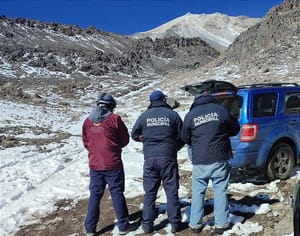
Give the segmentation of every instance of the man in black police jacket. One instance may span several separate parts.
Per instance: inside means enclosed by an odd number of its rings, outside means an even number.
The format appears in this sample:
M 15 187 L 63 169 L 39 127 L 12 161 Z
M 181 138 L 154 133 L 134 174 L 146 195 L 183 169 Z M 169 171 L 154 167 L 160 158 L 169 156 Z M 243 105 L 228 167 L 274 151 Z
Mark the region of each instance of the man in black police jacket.
M 225 106 L 217 103 L 213 95 L 209 89 L 196 96 L 190 110 L 185 116 L 181 136 L 182 140 L 187 144 L 191 146 L 193 170 L 192 171 L 192 199 L 190 220 L 189 225 L 194 233 L 200 233 L 205 224 L 202 220 L 204 215 L 204 205 L 205 193 L 210 179 L 211 180 L 214 194 L 214 208 L 215 230 L 217 234 L 221 234 L 230 227 L 229 218 L 229 209 L 227 195 L 227 189 L 230 176 L 230 170 L 228 161 L 232 156 L 230 137 L 238 134 L 240 127 L 238 121 L 233 117 Z
M 153 232 L 154 221 L 156 216 L 155 205 L 156 196 L 162 180 L 162 182 L 167 198 L 167 212 L 169 221 L 171 225 L 171 231 L 174 233 L 180 230 L 181 224 L 181 215 L 178 196 L 179 180 L 177 157 L 177 152 L 182 148 L 184 144 L 180 138 L 182 124 L 182 120 L 178 114 L 166 103 L 166 97 L 161 91 L 157 90 L 152 92 L 149 98 L 150 100 L 150 104 L 147 110 L 140 115 L 133 127 L 131 135 L 134 140 L 139 142 L 143 142 L 144 161 L 143 178 L 143 185 L 145 193 L 144 198 L 143 216 L 142 227 L 145 233 L 149 233 Z

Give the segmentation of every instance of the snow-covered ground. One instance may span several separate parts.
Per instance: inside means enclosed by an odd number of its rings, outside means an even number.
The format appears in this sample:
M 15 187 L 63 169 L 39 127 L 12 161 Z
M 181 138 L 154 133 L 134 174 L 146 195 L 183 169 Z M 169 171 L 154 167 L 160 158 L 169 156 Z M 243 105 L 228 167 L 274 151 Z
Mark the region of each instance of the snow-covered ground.
M 40 147 L 33 145 L 22 146 L 0 150 L 0 182 L 1 186 L 0 219 L 0 235 L 6 236 L 14 234 L 20 226 L 36 222 L 42 217 L 56 209 L 55 202 L 62 199 L 73 199 L 75 204 L 81 199 L 87 198 L 89 194 L 88 187 L 89 180 L 88 173 L 87 152 L 82 145 L 81 134 L 81 128 L 83 121 L 89 113 L 92 107 L 74 107 L 67 112 L 49 107 L 35 106 L 0 100 L 0 128 L 13 127 L 19 126 L 29 130 L 33 127 L 47 127 L 53 132 L 62 131 L 70 133 L 70 137 L 59 143 L 54 142 Z M 129 144 L 123 151 L 123 156 L 126 178 L 126 197 L 130 198 L 143 194 L 142 181 L 142 173 L 143 157 L 141 144 L 131 140 Z M 223 234 L 228 235 L 232 233 L 244 236 L 263 231 L 263 227 L 260 223 L 249 220 L 243 222 L 244 218 L 233 214 L 234 211 L 247 212 L 255 214 L 264 214 L 272 212 L 272 207 L 268 202 L 260 205 L 240 205 L 236 204 L 230 206 L 230 221 L 235 224 L 232 229 Z M 134 121 L 140 115 L 143 104 L 147 104 L 147 95 L 142 99 L 132 94 L 119 99 L 119 105 L 116 109 L 116 113 L 128 115 L 124 119 L 130 131 Z M 281 181 L 273 181 L 264 188 L 250 183 L 232 183 L 229 187 L 229 191 L 247 195 L 254 196 L 262 192 L 274 195 L 282 202 L 286 201 L 278 190 L 277 184 Z M 178 157 L 182 163 L 179 167 L 183 170 L 191 170 L 192 167 L 184 147 L 179 153 Z M 49 139 L 54 134 L 37 134 L 29 131 L 17 137 L 36 139 Z M 179 190 L 181 199 L 188 201 L 187 196 L 188 190 L 182 185 Z M 166 202 L 163 190 L 158 197 L 158 202 Z M 72 109 L 81 115 L 79 119 L 72 119 Z M 300 170 L 296 168 L 292 178 L 300 178 Z M 189 217 L 189 210 L 183 212 L 183 220 L 187 221 Z M 140 228 L 127 235 L 135 235 L 142 232 Z M 293 236 L 292 228 L 284 236 Z M 185 111 L 179 110 L 180 117 L 184 118 Z M 115 228 L 112 233 L 117 234 L 119 230 Z M 165 230 L 171 234 L 169 225 Z M 158 218 L 156 223 L 162 219 Z M 140 103 L 136 103 L 140 99 Z

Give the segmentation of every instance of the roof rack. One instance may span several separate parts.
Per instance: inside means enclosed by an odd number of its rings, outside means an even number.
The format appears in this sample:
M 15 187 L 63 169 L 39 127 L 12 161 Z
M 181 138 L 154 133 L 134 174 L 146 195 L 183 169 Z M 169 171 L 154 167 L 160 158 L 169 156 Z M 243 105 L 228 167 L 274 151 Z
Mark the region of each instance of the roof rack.
M 295 86 L 299 86 L 299 84 L 295 83 L 258 83 L 258 84 L 242 85 L 237 87 L 240 88 L 256 88 L 273 87 L 282 87 Z

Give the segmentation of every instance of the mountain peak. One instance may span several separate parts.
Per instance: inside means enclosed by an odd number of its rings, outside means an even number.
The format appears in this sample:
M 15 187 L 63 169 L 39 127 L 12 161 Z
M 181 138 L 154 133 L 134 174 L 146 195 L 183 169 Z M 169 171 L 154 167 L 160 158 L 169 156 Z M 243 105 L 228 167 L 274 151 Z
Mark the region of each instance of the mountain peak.
M 170 21 L 149 31 L 137 33 L 131 37 L 138 38 L 142 38 L 149 37 L 153 39 L 160 38 L 172 37 L 187 38 L 194 38 L 199 37 L 208 44 L 216 49 L 221 52 L 225 50 L 235 39 L 240 33 L 246 30 L 257 23 L 262 19 L 258 18 L 250 18 L 245 16 L 241 16 L 235 17 L 226 15 L 218 12 L 211 14 L 193 14 L 188 11 L 185 15 L 181 16 Z

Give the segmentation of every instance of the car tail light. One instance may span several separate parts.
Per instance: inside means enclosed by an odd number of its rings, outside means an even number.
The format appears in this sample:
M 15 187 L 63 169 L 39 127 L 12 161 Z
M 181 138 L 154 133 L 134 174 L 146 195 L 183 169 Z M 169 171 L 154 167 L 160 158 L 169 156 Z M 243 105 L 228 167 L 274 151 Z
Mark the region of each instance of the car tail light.
M 243 126 L 242 124 L 240 139 L 241 142 L 248 142 L 255 141 L 257 136 L 258 130 L 258 124 L 244 124 Z

